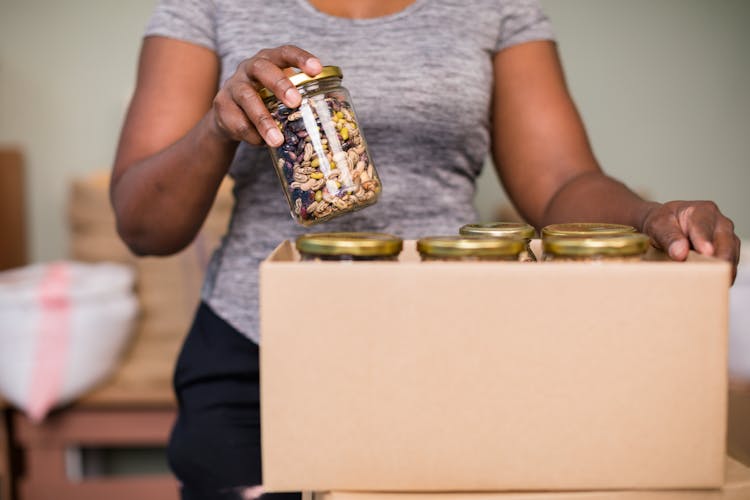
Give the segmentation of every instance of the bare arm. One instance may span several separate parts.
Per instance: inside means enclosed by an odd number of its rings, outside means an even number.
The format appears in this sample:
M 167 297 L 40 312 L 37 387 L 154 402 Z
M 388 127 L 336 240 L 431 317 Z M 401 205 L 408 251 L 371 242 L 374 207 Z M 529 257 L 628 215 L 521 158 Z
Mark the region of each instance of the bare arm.
M 220 64 L 217 55 L 208 49 L 188 43 L 161 37 L 149 37 L 144 40 L 140 60 L 136 90 L 123 127 L 113 170 L 110 191 L 119 233 L 128 246 L 137 254 L 169 254 L 180 250 L 192 241 L 207 215 L 221 181 L 226 174 L 239 142 L 280 144 L 283 139 L 256 92 L 261 87 L 268 87 L 288 105 L 298 104 L 301 97 L 281 69 L 294 65 L 316 75 L 321 64 L 310 54 L 298 48 L 289 46 L 264 50 L 241 63 L 232 77 L 218 90 Z
M 739 255 L 739 239 L 734 235 L 732 222 L 721 214 L 713 202 L 672 202 L 661 204 L 643 200 L 621 183 L 606 175 L 599 166 L 590 147 L 583 124 L 567 89 L 555 44 L 546 41 L 522 44 L 500 51 L 495 57 L 495 90 L 493 108 L 493 157 L 500 177 L 521 214 L 530 222 L 538 227 L 557 222 L 580 221 L 605 221 L 631 225 L 648 234 L 657 245 L 667 250 L 673 259 L 684 260 L 691 246 L 700 252 L 728 260 L 736 266 Z

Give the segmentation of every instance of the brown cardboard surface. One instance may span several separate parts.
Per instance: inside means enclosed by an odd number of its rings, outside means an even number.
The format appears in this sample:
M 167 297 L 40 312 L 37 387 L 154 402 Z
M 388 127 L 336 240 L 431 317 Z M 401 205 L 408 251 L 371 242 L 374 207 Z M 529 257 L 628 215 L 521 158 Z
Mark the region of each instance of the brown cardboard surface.
M 730 383 L 728 411 L 728 422 L 727 441 L 728 453 L 734 458 L 746 464 L 750 465 L 750 380 L 735 380 Z
M 314 494 L 314 500 L 547 500 L 705 500 L 750 500 L 750 468 L 732 459 L 727 459 L 725 481 L 721 490 L 711 490 L 657 491 L 653 490 L 633 491 L 591 491 L 569 492 L 543 492 L 453 493 L 388 493 L 342 492 L 337 491 Z
M 725 448 L 728 264 L 713 259 L 693 257 L 689 263 L 659 262 L 594 264 L 566 263 L 420 263 L 411 241 L 397 263 L 363 263 L 299 262 L 291 243 L 285 242 L 261 265 L 261 374 L 264 486 L 270 491 L 303 490 L 422 491 L 574 490 L 715 488 L 722 484 Z
M 27 263 L 27 242 L 24 171 L 23 156 L 19 148 L 0 148 L 0 271 L 23 266 Z
M 8 425 L 6 419 L 7 414 L 4 401 L 0 398 L 0 500 L 10 499 L 11 483 L 10 445 L 8 433 Z

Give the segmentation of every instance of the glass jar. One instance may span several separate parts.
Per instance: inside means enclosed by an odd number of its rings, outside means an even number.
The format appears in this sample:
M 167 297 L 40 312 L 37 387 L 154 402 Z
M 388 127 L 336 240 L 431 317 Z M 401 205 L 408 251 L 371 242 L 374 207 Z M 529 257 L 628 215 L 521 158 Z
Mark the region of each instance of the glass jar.
M 592 236 L 588 237 L 572 236 L 550 236 L 543 239 L 544 261 L 640 261 L 649 247 L 649 237 L 641 233 L 628 233 L 611 236 Z
M 295 109 L 288 108 L 264 87 L 259 93 L 284 137 L 284 143 L 278 148 L 269 148 L 274 165 L 290 207 L 291 216 L 300 224 L 308 226 L 375 204 L 381 191 L 381 182 L 375 169 L 347 90 L 341 85 L 342 73 L 337 66 L 325 66 L 319 75 L 312 77 L 300 72 L 289 78 L 302 95 L 301 105 Z
M 402 239 L 386 233 L 370 233 L 339 232 L 335 233 L 314 233 L 301 236 L 296 239 L 296 248 L 300 253 L 302 261 L 396 261 L 403 247 Z
M 459 234 L 464 236 L 468 235 L 472 236 L 476 236 L 500 238 L 518 238 L 523 239 L 526 243 L 525 249 L 519 256 L 519 260 L 523 262 L 534 262 L 537 260 L 530 247 L 530 243 L 536 232 L 534 228 L 530 224 L 511 222 L 493 222 L 489 223 L 468 224 L 463 226 L 459 229 Z
M 542 230 L 542 238 L 553 236 L 588 237 L 589 236 L 607 236 L 633 233 L 637 232 L 636 228 L 628 225 L 605 223 L 565 223 L 561 224 L 554 224 L 546 226 Z
M 417 241 L 417 248 L 423 261 L 518 261 L 520 255 L 526 248 L 524 239 L 502 238 L 490 238 L 478 236 L 435 236 L 423 238 Z

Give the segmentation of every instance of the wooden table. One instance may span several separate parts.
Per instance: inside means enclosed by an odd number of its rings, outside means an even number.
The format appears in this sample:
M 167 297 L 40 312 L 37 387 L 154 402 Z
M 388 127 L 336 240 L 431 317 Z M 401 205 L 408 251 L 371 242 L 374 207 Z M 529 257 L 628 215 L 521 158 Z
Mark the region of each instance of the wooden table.
M 70 470 L 70 449 L 85 447 L 113 448 L 138 446 L 149 447 L 165 447 L 176 413 L 176 406 L 171 387 L 171 375 L 181 339 L 139 338 L 131 347 L 119 369 L 109 381 L 73 405 L 54 412 L 40 425 L 35 425 L 19 412 L 13 412 L 13 445 L 19 449 L 23 458 L 22 471 L 14 480 L 18 500 L 132 500 L 144 499 L 177 500 L 179 496 L 177 480 L 171 475 L 110 476 L 87 478 L 76 477 Z
M 750 380 L 733 380 L 730 383 L 728 415 L 727 446 L 729 455 L 750 467 Z
M 11 490 L 10 448 L 9 443 L 7 415 L 8 411 L 6 404 L 0 398 L 0 500 L 10 500 Z

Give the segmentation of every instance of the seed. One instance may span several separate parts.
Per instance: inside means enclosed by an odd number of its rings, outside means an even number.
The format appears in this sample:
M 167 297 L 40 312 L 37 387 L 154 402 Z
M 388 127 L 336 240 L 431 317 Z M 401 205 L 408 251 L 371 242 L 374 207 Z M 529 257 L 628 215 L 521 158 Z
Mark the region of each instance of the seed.
M 276 111 L 272 114 L 284 137 L 284 144 L 275 151 L 279 155 L 277 167 L 286 184 L 297 219 L 315 222 L 325 220 L 342 212 L 346 212 L 369 203 L 382 190 L 364 149 L 364 141 L 349 104 L 331 96 L 322 99 L 329 111 L 320 115 L 315 108 L 307 108 L 306 113 L 311 110 L 314 121 L 304 121 L 299 110 L 293 111 L 286 109 Z M 332 124 L 338 133 L 327 140 L 326 135 Z M 330 121 L 325 123 L 323 115 Z

